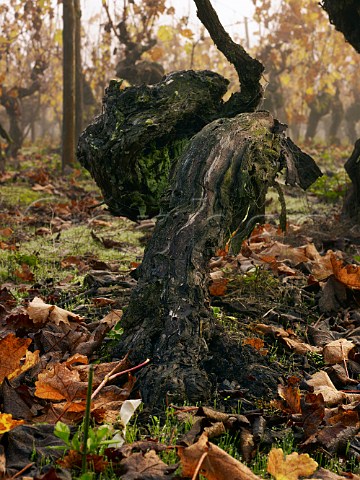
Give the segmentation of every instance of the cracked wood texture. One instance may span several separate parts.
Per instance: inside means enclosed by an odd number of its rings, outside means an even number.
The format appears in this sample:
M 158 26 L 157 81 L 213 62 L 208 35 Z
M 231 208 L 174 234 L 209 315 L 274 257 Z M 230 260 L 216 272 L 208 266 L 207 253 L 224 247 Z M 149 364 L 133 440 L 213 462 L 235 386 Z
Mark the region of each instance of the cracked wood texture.
M 268 112 L 245 113 L 230 119 L 219 119 L 206 126 L 194 138 L 177 162 L 173 173 L 166 211 L 160 216 L 153 235 L 146 249 L 137 286 L 133 292 L 129 306 L 122 320 L 124 334 L 117 348 L 117 355 L 121 356 L 130 350 L 132 362 L 137 363 L 149 357 L 152 364 L 138 373 L 138 378 L 144 402 L 150 404 L 161 404 L 167 396 L 173 401 L 208 401 L 220 379 L 219 374 L 228 379 L 229 372 L 215 373 L 216 365 L 211 363 L 211 358 L 221 356 L 226 350 L 227 337 L 215 321 L 211 312 L 208 290 L 208 263 L 218 247 L 223 247 L 231 232 L 241 226 L 238 240 L 242 240 L 251 231 L 264 204 L 266 191 L 284 165 L 290 165 L 293 150 L 283 133 L 276 133 L 276 123 Z M 236 354 L 241 357 L 241 346 Z

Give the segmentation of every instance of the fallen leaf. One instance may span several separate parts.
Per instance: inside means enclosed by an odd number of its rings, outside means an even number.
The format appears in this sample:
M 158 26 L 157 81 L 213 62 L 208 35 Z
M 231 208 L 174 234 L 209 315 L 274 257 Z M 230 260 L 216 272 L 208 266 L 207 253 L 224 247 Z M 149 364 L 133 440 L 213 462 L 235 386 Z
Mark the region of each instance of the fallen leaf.
M 278 449 L 272 449 L 269 454 L 268 459 L 267 472 L 274 476 L 276 480 L 298 480 L 300 476 L 306 476 L 311 475 L 314 473 L 318 466 L 317 462 L 310 458 L 308 454 L 303 454 L 299 455 L 296 451 L 285 457 L 282 448 Z
M 41 236 L 45 236 L 50 235 L 53 233 L 51 229 L 46 227 L 40 227 L 35 230 L 35 235 Z
M 13 334 L 9 334 L 4 338 L 0 340 L 0 383 L 2 383 L 5 377 L 6 377 L 18 369 L 21 360 L 26 354 L 29 345 L 31 344 L 32 340 L 28 338 L 26 339 L 18 338 Z
M 108 298 L 100 297 L 96 297 L 98 298 L 93 298 L 92 300 L 95 307 L 100 308 L 105 306 L 114 304 L 115 302 L 115 300 Z
M 322 348 L 310 345 L 300 341 L 293 332 L 286 331 L 283 328 L 260 323 L 255 325 L 254 330 L 258 332 L 262 333 L 266 335 L 272 335 L 276 338 L 281 338 L 282 342 L 297 353 L 303 355 L 309 352 L 321 352 Z
M 300 391 L 299 387 L 300 379 L 296 377 L 290 377 L 288 380 L 288 385 L 278 385 L 278 394 L 286 403 L 281 402 L 277 402 L 277 406 L 279 406 L 281 410 L 290 413 L 294 414 L 301 413 L 300 401 L 301 399 Z
M 326 406 L 331 407 L 336 406 L 346 401 L 350 403 L 354 400 L 358 401 L 359 397 L 357 394 L 346 393 L 342 391 L 337 390 L 330 378 L 326 372 L 321 370 L 312 375 L 306 382 L 310 387 L 313 387 L 315 394 L 322 393 L 324 400 Z
M 330 258 L 335 278 L 340 282 L 350 288 L 355 289 L 360 289 L 360 266 L 356 265 L 349 265 L 343 266 L 342 260 L 337 259 L 333 253 Z
M 0 413 L 0 435 L 4 434 L 4 433 L 9 431 L 16 427 L 16 426 L 21 425 L 25 423 L 24 420 L 15 420 L 12 418 L 12 414 L 2 413 Z
M 154 450 L 151 450 L 145 453 L 133 453 L 127 458 L 121 461 L 121 480 L 147 479 L 155 479 L 157 480 L 173 478 L 174 467 L 169 466 L 160 459 Z
M 69 326 L 69 319 L 74 321 L 78 321 L 81 319 L 79 316 L 72 313 L 59 307 L 53 305 L 47 304 L 39 297 L 35 297 L 29 304 L 26 310 L 29 316 L 33 321 L 35 323 L 39 323 L 44 324 L 49 321 L 54 323 L 58 326 L 61 321 Z
M 82 454 L 79 452 L 73 450 L 69 450 L 65 456 L 55 462 L 62 467 L 68 469 L 81 468 L 82 464 Z M 109 462 L 105 460 L 104 455 L 88 454 L 86 457 L 87 467 L 88 465 L 89 470 L 99 473 L 103 472 L 108 466 Z
M 8 227 L 0 229 L 0 236 L 6 237 L 10 237 L 13 233 L 13 230 L 11 228 Z
M 84 399 L 86 396 L 87 386 L 87 382 L 81 382 L 80 380 L 79 371 L 70 369 L 67 364 L 56 364 L 50 369 L 39 373 L 38 379 L 35 383 L 36 388 L 35 395 L 39 398 L 56 401 L 65 400 L 71 403 L 78 399 Z
M 177 447 L 178 454 L 180 458 L 182 467 L 182 475 L 185 477 L 193 477 L 194 474 L 201 461 L 199 473 L 209 480 L 258 480 L 261 478 L 256 475 L 246 466 L 226 453 L 225 451 L 208 441 L 208 436 L 204 432 L 196 443 L 188 447 Z
M 288 261 L 295 266 L 301 263 L 304 263 L 308 261 L 308 258 L 304 252 L 304 248 L 300 247 L 294 247 L 275 241 L 272 245 L 264 250 L 259 254 L 260 258 L 267 257 L 273 257 L 277 261 Z
M 341 362 L 348 359 L 348 355 L 350 351 L 354 349 L 356 345 L 344 338 L 341 338 L 328 343 L 328 344 L 323 347 L 323 355 L 325 364 L 329 365 L 333 365 Z
M 243 341 L 243 345 L 249 345 L 258 351 L 259 351 L 260 354 L 265 356 L 268 352 L 268 350 L 264 348 L 265 343 L 263 342 L 265 341 L 259 338 L 245 338 Z
M 22 373 L 28 370 L 38 363 L 40 360 L 39 353 L 40 353 L 38 349 L 34 352 L 27 350 L 26 352 L 25 359 L 24 363 L 17 368 L 17 369 L 10 373 L 7 377 L 9 380 L 18 376 Z
M 32 282 L 34 279 L 34 275 L 30 268 L 26 263 L 22 264 L 21 269 L 17 269 L 14 271 L 14 275 L 25 282 Z
M 224 296 L 227 290 L 228 279 L 224 278 L 219 278 L 221 279 L 216 279 L 212 281 L 211 285 L 209 287 L 209 292 L 211 296 Z
M 301 406 L 302 418 L 304 433 L 305 437 L 309 437 L 315 433 L 318 429 L 324 418 L 325 414 L 325 405 L 323 396 L 321 393 L 317 394 L 313 393 L 307 393 L 301 400 Z

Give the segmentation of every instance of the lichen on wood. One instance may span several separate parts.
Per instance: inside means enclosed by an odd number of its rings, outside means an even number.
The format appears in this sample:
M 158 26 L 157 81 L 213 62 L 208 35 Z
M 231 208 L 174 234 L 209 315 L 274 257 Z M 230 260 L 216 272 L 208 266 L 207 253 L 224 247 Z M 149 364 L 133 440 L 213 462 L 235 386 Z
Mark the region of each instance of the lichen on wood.
M 132 87 L 121 90 L 121 82 L 115 80 L 111 81 L 104 98 L 104 111 L 84 132 L 79 140 L 78 157 L 80 161 L 89 171 L 101 189 L 106 203 L 112 213 L 135 220 L 142 216 L 153 217 L 160 212 L 160 199 L 166 187 L 171 166 L 189 139 L 211 121 L 221 116 L 223 105 L 222 97 L 226 93 L 228 81 L 218 74 L 208 71 L 184 71 L 167 75 L 159 85 Z
M 153 404 L 162 401 L 168 395 L 177 400 L 204 401 L 209 399 L 217 381 L 234 379 L 231 372 L 224 372 L 221 380 L 211 369 L 209 361 L 215 353 L 210 345 L 226 350 L 226 334 L 216 325 L 210 309 L 210 301 L 207 287 L 208 281 L 208 262 L 218 247 L 223 247 L 233 231 L 238 228 L 238 243 L 252 230 L 258 212 L 262 212 L 266 191 L 292 156 L 284 133 L 276 133 L 276 123 L 269 113 L 265 111 L 239 115 L 230 119 L 219 119 L 206 126 L 192 140 L 176 163 L 170 183 L 171 187 L 167 201 L 167 210 L 158 220 L 153 236 L 148 245 L 139 272 L 139 282 L 132 295 L 130 304 L 122 320 L 124 335 L 117 348 L 118 355 L 131 351 L 132 360 L 137 363 L 147 357 L 151 358 L 151 366 L 139 374 L 144 402 Z

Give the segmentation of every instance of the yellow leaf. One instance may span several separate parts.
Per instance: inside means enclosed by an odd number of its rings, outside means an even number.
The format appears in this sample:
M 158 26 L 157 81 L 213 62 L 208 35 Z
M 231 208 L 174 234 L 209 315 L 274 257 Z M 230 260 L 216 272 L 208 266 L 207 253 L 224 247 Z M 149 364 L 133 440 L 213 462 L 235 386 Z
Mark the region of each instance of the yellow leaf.
M 283 86 L 287 86 L 289 85 L 291 81 L 291 77 L 290 75 L 286 73 L 281 76 L 281 82 Z
M 308 454 L 303 454 L 299 455 L 296 451 L 284 458 L 283 449 L 272 449 L 269 454 L 268 459 L 267 472 L 274 476 L 276 480 L 298 480 L 300 476 L 308 476 L 313 474 L 318 466 L 317 462 L 310 458 Z
M 16 378 L 18 376 L 22 373 L 28 370 L 38 363 L 39 361 L 39 350 L 32 352 L 28 350 L 26 353 L 25 362 L 10 374 L 8 375 L 8 379 Z
M 15 420 L 12 418 L 12 414 L 0 413 L 0 434 L 2 434 L 11 430 L 17 426 L 25 423 L 24 420 Z
M 167 26 L 163 25 L 164 26 L 160 26 L 157 33 L 157 36 L 161 42 L 167 42 L 171 41 L 174 36 L 174 30 L 171 26 Z

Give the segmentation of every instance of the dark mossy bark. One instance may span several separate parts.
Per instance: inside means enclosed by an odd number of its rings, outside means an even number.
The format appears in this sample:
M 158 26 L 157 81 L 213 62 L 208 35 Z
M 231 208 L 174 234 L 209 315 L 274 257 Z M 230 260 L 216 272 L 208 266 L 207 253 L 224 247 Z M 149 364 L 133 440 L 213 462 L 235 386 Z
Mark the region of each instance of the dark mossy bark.
M 335 27 L 338 30 L 343 33 L 346 40 L 360 53 L 360 4 L 358 0 L 323 0 L 321 4 L 323 9 L 328 13 L 330 21 Z
M 125 216 L 134 220 L 144 216 L 153 217 L 160 212 L 160 200 L 168 185 L 168 176 L 174 160 L 189 139 L 211 121 L 222 116 L 224 105 L 222 99 L 227 89 L 228 81 L 218 74 L 208 71 L 183 71 L 167 75 L 163 81 L 153 86 L 142 85 L 121 90 L 119 81 L 111 81 L 104 98 L 104 112 L 85 131 L 80 138 L 78 149 L 78 158 L 84 167 L 88 169 L 102 191 L 106 203 L 113 214 Z
M 208 290 L 208 263 L 218 247 L 222 247 L 231 233 L 241 225 L 238 240 L 244 239 L 253 227 L 258 215 L 262 210 L 266 192 L 284 165 L 291 165 L 293 173 L 298 170 L 300 154 L 279 130 L 271 115 L 267 111 L 239 115 L 231 119 L 220 119 L 211 123 L 195 136 L 176 164 L 171 181 L 171 190 L 167 201 L 168 209 L 159 219 L 140 268 L 140 278 L 122 322 L 124 334 L 117 350 L 118 356 L 130 351 L 132 360 L 136 363 L 151 357 L 151 366 L 139 373 L 140 385 L 144 401 L 153 404 L 160 402 L 168 395 L 178 401 L 207 401 L 217 382 L 225 379 L 234 380 L 229 372 L 215 372 L 217 365 L 211 365 L 211 358 L 224 354 L 228 347 L 227 337 L 216 324 L 211 312 Z M 312 174 L 312 182 L 320 173 L 315 168 Z M 299 181 L 301 173 L 292 177 L 291 182 Z M 241 346 L 236 353 L 241 358 Z M 210 346 L 216 344 L 216 352 Z
M 345 217 L 349 219 L 354 221 L 359 222 L 360 218 L 359 205 L 360 207 L 360 171 L 359 167 L 360 157 L 360 139 L 355 142 L 353 151 L 351 155 L 347 161 L 345 165 L 345 169 L 348 174 L 351 181 L 351 185 L 347 194 L 344 201 L 343 212 Z
M 360 54 L 360 4 L 359 0 L 345 0 L 341 1 L 335 0 L 323 0 L 322 5 L 323 9 L 328 13 L 330 21 L 334 25 L 336 29 L 343 33 L 345 38 L 355 49 Z M 357 140 L 353 151 L 345 166 L 345 168 L 350 177 L 352 183 L 350 189 L 344 203 L 343 212 L 345 217 L 354 221 L 358 222 L 360 218 L 360 171 L 359 166 L 360 140 Z M 354 106 L 356 113 L 360 105 Z M 352 130 L 355 135 L 355 127 Z M 357 94 L 355 98 L 359 98 Z

